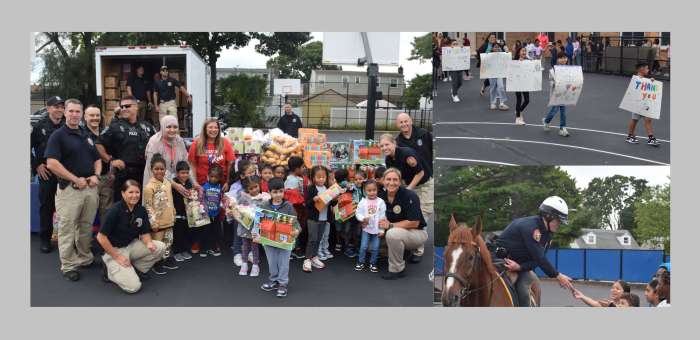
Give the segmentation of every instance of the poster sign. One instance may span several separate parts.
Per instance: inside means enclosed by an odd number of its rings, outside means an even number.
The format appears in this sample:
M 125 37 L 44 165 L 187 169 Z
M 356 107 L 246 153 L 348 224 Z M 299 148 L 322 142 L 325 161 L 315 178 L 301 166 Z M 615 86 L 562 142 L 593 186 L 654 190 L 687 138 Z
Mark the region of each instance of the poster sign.
M 661 108 L 663 87 L 663 82 L 640 77 L 635 75 L 631 80 L 619 107 L 621 109 L 647 117 L 659 120 Z
M 582 91 L 583 80 L 582 66 L 554 65 L 554 84 L 551 91 L 548 106 L 557 106 L 561 105 L 566 106 L 575 106 Z
M 506 78 L 507 74 L 508 66 L 509 62 L 512 60 L 512 56 L 510 52 L 495 52 L 491 53 L 481 53 L 480 56 L 481 63 L 480 68 L 480 79 L 497 78 Z
M 470 47 L 443 47 L 442 50 L 442 59 L 441 59 L 443 71 L 451 71 L 470 70 Z
M 513 92 L 517 91 L 521 92 L 542 91 L 542 68 L 540 60 L 510 60 L 508 66 L 508 71 L 506 79 L 506 91 Z
M 330 148 L 331 156 L 331 166 L 339 164 L 351 164 L 351 146 L 349 142 L 329 142 L 328 144 Z

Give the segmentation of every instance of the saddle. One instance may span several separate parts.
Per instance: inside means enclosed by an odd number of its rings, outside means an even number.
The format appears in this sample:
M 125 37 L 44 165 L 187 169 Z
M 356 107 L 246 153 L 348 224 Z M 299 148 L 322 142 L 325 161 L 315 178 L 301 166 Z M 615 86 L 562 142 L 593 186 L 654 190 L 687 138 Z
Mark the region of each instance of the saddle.
M 507 256 L 507 253 L 505 249 L 497 246 L 497 242 L 498 236 L 494 234 L 489 237 L 485 240 L 488 249 L 492 256 L 492 262 L 498 273 L 504 273 L 501 276 L 505 285 L 511 296 L 513 304 L 516 308 L 518 305 L 518 298 L 517 291 L 515 287 L 515 283 L 518 278 L 518 274 L 507 270 L 503 258 Z

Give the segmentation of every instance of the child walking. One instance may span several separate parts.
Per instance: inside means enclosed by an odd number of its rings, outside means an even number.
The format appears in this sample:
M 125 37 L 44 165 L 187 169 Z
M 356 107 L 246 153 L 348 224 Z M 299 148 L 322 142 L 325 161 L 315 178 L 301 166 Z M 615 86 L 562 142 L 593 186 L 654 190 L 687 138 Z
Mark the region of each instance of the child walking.
M 525 125 L 525 122 L 522 113 L 529 103 L 529 92 L 525 92 L 515 91 L 516 99 L 516 106 L 515 111 L 516 115 L 515 122 L 516 125 Z M 516 55 L 514 55 L 514 60 L 525 61 L 523 60 L 528 60 L 527 49 L 522 47 L 516 51 Z
M 489 89 L 490 99 L 490 109 L 493 110 L 497 109 L 504 111 L 508 110 L 510 108 L 504 103 L 507 101 L 507 97 L 503 78 L 489 78 L 490 90 Z M 492 47 L 492 52 L 502 52 L 502 48 L 498 43 L 494 43 Z
M 638 121 L 643 117 L 639 114 L 633 113 L 630 121 L 628 125 L 628 136 L 626 139 L 627 142 L 633 144 L 638 144 L 639 142 L 636 136 L 636 128 Z M 656 147 L 660 147 L 660 144 L 654 135 L 652 123 L 652 118 L 644 116 L 644 125 L 648 135 L 647 145 Z M 649 64 L 645 62 L 641 62 L 636 65 L 637 76 L 644 78 L 648 78 L 649 70 Z M 655 79 L 650 78 L 651 82 Z
M 319 258 L 318 253 L 324 229 L 328 227 L 329 213 L 328 205 L 324 205 L 320 210 L 316 208 L 315 203 L 321 201 L 319 195 L 327 190 L 329 183 L 329 175 L 328 171 L 325 167 L 316 165 L 311 169 L 312 184 L 306 189 L 305 199 L 305 203 L 307 210 L 307 229 L 308 233 L 306 249 L 305 251 L 306 257 L 303 263 L 302 269 L 306 272 L 311 272 L 313 267 L 321 269 L 326 266 Z
M 564 137 L 568 137 L 569 133 L 566 128 L 566 107 L 563 105 L 556 105 L 552 106 L 548 114 L 542 119 L 543 123 L 543 127 L 545 131 L 549 131 L 550 127 L 550 123 L 558 111 L 560 112 L 560 128 L 559 135 Z M 567 55 L 563 52 L 559 52 L 557 55 L 557 65 L 566 65 L 568 61 Z M 550 88 L 553 89 L 555 85 L 555 68 L 553 67 L 549 70 Z
M 186 206 L 186 198 L 179 192 L 173 188 L 172 190 L 173 202 L 175 209 L 175 223 L 173 230 L 174 237 L 172 250 L 175 261 L 180 262 L 193 258 L 188 251 L 191 240 L 189 227 L 187 219 Z M 173 181 L 185 187 L 186 190 L 192 190 L 193 184 L 190 178 L 190 170 L 189 163 L 185 161 L 179 161 L 176 165 L 176 176 Z
M 265 291 L 271 291 L 276 290 L 276 296 L 281 298 L 286 297 L 288 293 L 289 275 L 289 266 L 291 251 L 266 245 L 263 246 L 266 256 L 270 273 L 268 281 L 262 284 L 261 289 Z M 285 190 L 283 180 L 276 178 L 272 178 L 268 184 L 271 198 L 260 206 L 261 208 L 289 215 L 296 216 L 295 210 L 289 202 L 284 199 Z M 292 231 L 292 236 L 297 237 L 301 230 L 297 227 Z
M 161 154 L 156 153 L 151 159 L 150 168 L 152 176 L 148 184 L 144 187 L 143 204 L 148 213 L 152 231 L 151 238 L 165 243 L 166 249 L 162 260 L 155 264 L 152 268 L 153 274 L 162 275 L 166 273 L 163 269 L 178 270 L 178 266 L 172 256 L 173 232 L 173 226 L 175 223 L 175 209 L 173 204 L 172 187 L 170 181 L 165 178 L 166 166 L 166 162 Z
M 259 274 L 259 269 L 260 251 L 258 243 L 252 243 L 252 235 L 249 229 L 244 228 L 242 225 L 238 225 L 237 234 L 242 239 L 242 259 L 247 259 L 241 265 L 239 275 L 243 276 L 248 275 L 248 262 L 252 262 L 252 267 L 250 271 L 250 277 L 257 277 Z M 262 205 L 265 201 L 269 201 L 270 197 L 269 193 L 261 192 L 259 184 L 260 180 L 258 176 L 253 175 L 242 180 L 242 186 L 244 190 L 240 192 L 237 200 L 239 205 L 249 206 L 255 208 Z M 252 257 L 249 256 L 252 251 Z
M 380 238 L 384 233 L 383 229 L 379 229 L 379 221 L 385 218 L 386 208 L 386 204 L 382 199 L 377 197 L 378 193 L 378 187 L 376 181 L 369 179 L 364 184 L 364 190 L 367 196 L 360 201 L 355 214 L 357 219 L 364 227 L 362 232 L 360 249 L 357 262 L 354 269 L 360 271 L 364 269 L 365 263 L 366 253 L 369 248 L 371 254 L 370 261 L 370 271 L 374 273 L 378 272 L 377 262 L 379 253 Z

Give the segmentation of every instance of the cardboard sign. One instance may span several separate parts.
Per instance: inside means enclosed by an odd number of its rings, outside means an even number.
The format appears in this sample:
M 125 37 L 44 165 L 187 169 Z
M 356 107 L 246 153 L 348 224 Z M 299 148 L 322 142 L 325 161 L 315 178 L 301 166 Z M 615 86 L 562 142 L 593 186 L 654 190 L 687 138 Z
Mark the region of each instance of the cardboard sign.
M 513 92 L 517 91 L 521 92 L 542 91 L 542 68 L 540 60 L 511 60 L 508 64 L 508 71 L 506 79 L 506 91 Z
M 582 66 L 556 65 L 554 67 L 554 85 L 551 91 L 548 106 L 556 106 L 560 105 L 567 106 L 575 106 L 582 91 L 583 79 Z
M 663 87 L 663 83 L 659 81 L 650 81 L 652 80 L 634 75 L 631 80 L 626 91 L 619 108 L 637 114 L 654 119 L 659 119 L 661 110 Z
M 470 47 L 442 47 L 442 56 L 441 63 L 443 71 L 451 71 L 470 70 Z
M 481 53 L 480 56 L 481 61 L 480 68 L 480 79 L 495 78 L 506 78 L 507 74 L 508 66 L 509 62 L 512 60 L 512 56 L 510 52 L 495 52 L 491 53 Z
M 296 216 L 283 214 L 275 211 L 256 208 L 253 226 L 251 230 L 253 241 L 260 244 L 288 250 L 292 250 L 295 244 L 296 238 L 291 234 L 294 230 L 299 229 L 299 225 Z

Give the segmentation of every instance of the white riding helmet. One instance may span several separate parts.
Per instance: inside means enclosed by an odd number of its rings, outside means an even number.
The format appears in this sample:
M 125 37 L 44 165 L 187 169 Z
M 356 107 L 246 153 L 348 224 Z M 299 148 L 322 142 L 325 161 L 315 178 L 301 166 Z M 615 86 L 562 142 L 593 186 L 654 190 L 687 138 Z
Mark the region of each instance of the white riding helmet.
M 550 196 L 543 201 L 539 207 L 540 212 L 551 216 L 560 220 L 562 224 L 568 224 L 568 207 L 565 201 L 561 198 L 557 196 Z

